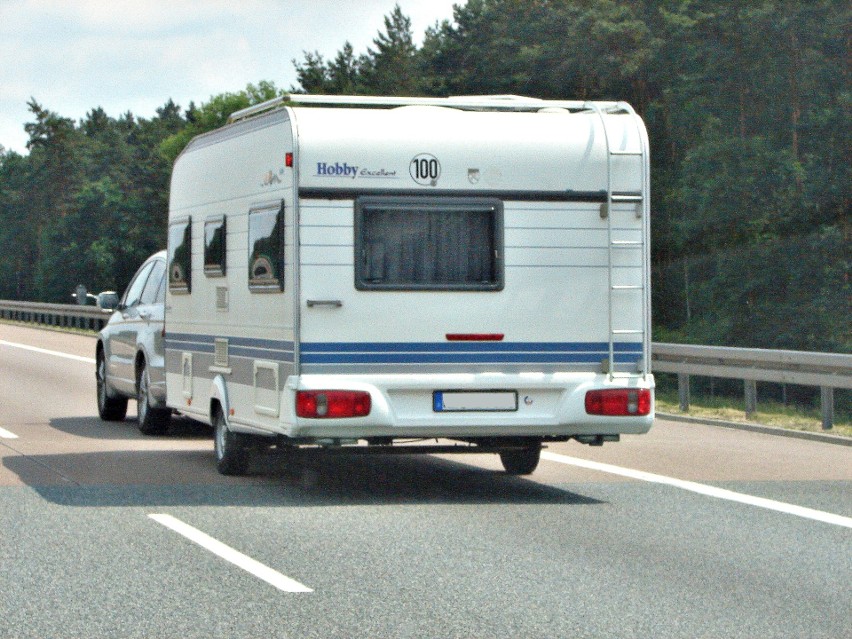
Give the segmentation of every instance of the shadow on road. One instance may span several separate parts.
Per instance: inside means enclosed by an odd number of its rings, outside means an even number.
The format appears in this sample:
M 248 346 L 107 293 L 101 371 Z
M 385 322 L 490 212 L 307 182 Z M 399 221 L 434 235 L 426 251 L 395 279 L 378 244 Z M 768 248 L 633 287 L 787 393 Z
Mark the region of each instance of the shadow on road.
M 273 452 L 257 454 L 247 477 L 224 477 L 215 470 L 209 427 L 176 419 L 176 428 L 168 437 L 148 438 L 138 433 L 133 420 L 106 425 L 95 418 L 65 418 L 52 420 L 52 427 L 72 435 L 94 438 L 99 430 L 110 434 L 104 438 L 122 442 L 121 450 L 91 450 L 53 454 L 4 456 L 2 465 L 49 502 L 67 506 L 100 507 L 225 506 L 288 506 L 305 507 L 359 505 L 446 504 L 542 504 L 593 505 L 603 503 L 579 494 L 526 479 L 432 455 L 389 455 L 309 454 L 287 455 Z
M 134 439 L 151 440 L 151 436 L 143 435 L 138 429 L 138 423 L 135 416 L 130 415 L 125 420 L 118 422 L 107 422 L 93 416 L 54 418 L 49 421 L 51 427 L 61 432 L 78 437 L 102 440 L 130 440 Z M 190 438 L 205 439 L 212 439 L 212 431 L 210 427 L 199 422 L 180 416 L 175 416 L 171 421 L 168 433 L 161 438 L 175 438 L 186 439 Z

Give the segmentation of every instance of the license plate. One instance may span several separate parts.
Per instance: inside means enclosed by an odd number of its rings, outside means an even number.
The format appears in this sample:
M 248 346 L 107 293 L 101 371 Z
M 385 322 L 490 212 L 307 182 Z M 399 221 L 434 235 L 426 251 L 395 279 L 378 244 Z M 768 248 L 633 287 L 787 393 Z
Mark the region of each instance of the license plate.
M 433 412 L 480 412 L 484 411 L 497 412 L 518 411 L 518 396 L 516 391 L 433 391 Z

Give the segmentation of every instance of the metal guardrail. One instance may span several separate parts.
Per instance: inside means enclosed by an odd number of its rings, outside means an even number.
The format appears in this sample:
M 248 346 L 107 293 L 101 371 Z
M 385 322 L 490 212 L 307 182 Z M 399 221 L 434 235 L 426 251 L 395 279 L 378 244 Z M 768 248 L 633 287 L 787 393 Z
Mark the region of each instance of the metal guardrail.
M 756 385 L 758 381 L 821 387 L 822 428 L 831 429 L 834 418 L 834 389 L 852 389 L 852 354 L 840 354 L 812 352 L 654 343 L 652 349 L 652 371 L 657 372 L 674 373 L 678 375 L 678 384 L 680 411 L 687 412 L 689 405 L 689 375 L 740 379 L 744 380 L 746 416 L 751 416 L 755 413 L 757 400 Z
M 100 330 L 107 322 L 112 313 L 95 306 L 88 306 L 73 304 L 52 304 L 16 301 L 0 300 L 0 319 L 5 319 L 56 326 L 69 327 L 92 330 Z
M 689 409 L 689 376 L 700 376 L 742 379 L 745 385 L 745 412 L 748 417 L 755 413 L 757 400 L 756 382 L 769 382 L 820 387 L 823 429 L 831 429 L 834 417 L 834 389 L 852 389 L 852 354 L 841 354 L 795 351 L 652 343 L 652 371 L 678 374 L 679 401 L 680 409 L 685 412 Z M 35 323 L 95 330 L 100 330 L 109 319 L 110 313 L 98 307 L 69 304 L 50 304 L 0 300 L 0 318 Z

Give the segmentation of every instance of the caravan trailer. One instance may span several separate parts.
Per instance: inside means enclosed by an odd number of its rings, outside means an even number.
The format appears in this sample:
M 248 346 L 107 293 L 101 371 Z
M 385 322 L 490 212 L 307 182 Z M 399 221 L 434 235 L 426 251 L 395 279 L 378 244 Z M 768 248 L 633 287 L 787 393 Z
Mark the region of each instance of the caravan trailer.
M 649 163 L 647 133 L 641 120 L 626 103 L 540 100 L 515 96 L 452 98 L 395 98 L 291 95 L 234 113 L 226 126 L 194 139 L 175 162 L 170 193 L 165 367 L 168 405 L 174 410 L 213 426 L 217 467 L 224 474 L 247 473 L 252 451 L 273 446 L 283 451 L 351 447 L 358 452 L 497 452 L 509 474 L 529 474 L 537 467 L 543 443 L 573 439 L 593 446 L 650 430 L 654 412 L 654 380 L 650 372 Z

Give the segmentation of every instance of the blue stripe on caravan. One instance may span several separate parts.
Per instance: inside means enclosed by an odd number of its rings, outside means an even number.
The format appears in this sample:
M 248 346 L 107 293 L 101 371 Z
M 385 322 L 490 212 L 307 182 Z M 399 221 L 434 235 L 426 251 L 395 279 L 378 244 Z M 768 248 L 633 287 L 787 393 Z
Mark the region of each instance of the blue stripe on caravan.
M 302 362 L 306 364 L 598 364 L 607 357 L 607 353 L 603 352 L 580 354 L 543 354 L 535 355 L 527 353 L 484 353 L 480 354 L 468 353 L 389 353 L 377 354 L 373 353 L 319 354 L 310 354 L 302 352 Z M 620 354 L 615 357 L 616 363 L 635 363 L 638 359 L 640 354 Z
M 228 340 L 229 355 L 233 356 L 260 359 L 268 359 L 292 363 L 294 359 L 294 343 L 290 341 L 220 336 L 200 334 L 166 333 L 166 349 L 196 352 L 210 354 L 214 352 L 214 339 L 223 338 Z
M 607 343 L 509 343 L 466 342 L 462 343 L 306 343 L 302 345 L 302 361 L 306 364 L 597 364 L 608 356 L 609 350 Z M 642 343 L 619 343 L 614 346 L 616 363 L 635 363 L 642 354 Z

